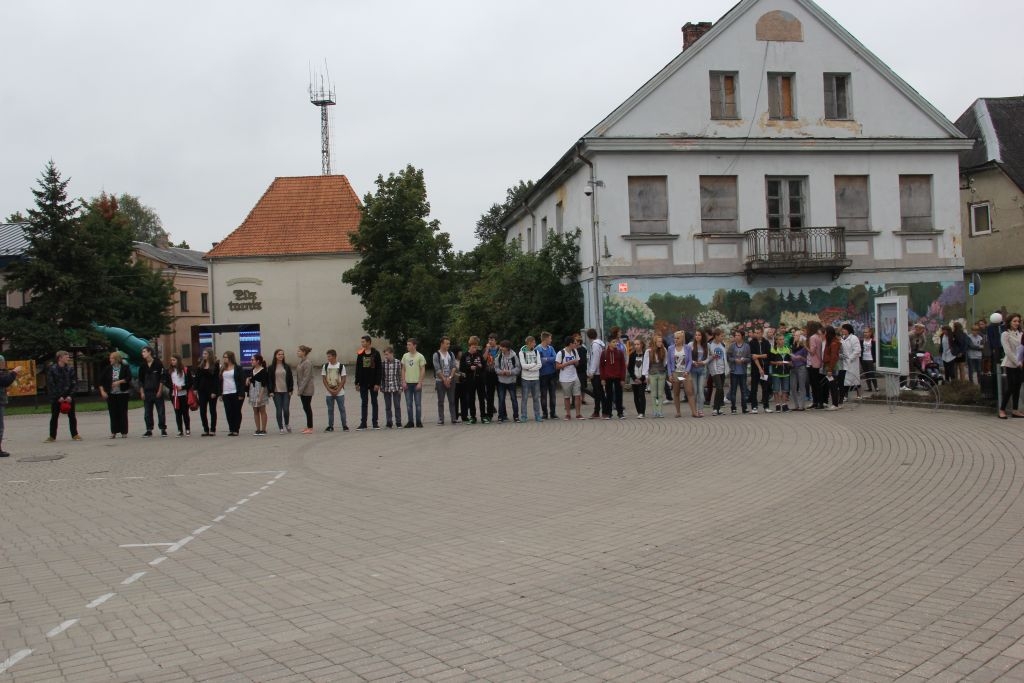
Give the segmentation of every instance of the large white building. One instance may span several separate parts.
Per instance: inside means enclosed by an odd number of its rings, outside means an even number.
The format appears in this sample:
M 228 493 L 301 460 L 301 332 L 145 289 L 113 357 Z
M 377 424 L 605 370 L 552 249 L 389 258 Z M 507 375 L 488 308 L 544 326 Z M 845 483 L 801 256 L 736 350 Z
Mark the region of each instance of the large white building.
M 742 0 L 715 24 L 686 24 L 682 52 L 577 141 L 505 220 L 509 240 L 520 240 L 524 251 L 540 248 L 549 233 L 581 229 L 582 286 L 588 326 L 687 326 L 703 309 L 714 308 L 732 323 L 763 319 L 773 325 L 781 319 L 866 320 L 871 297 L 894 286 L 910 293 L 914 316 L 953 315 L 962 301 L 962 259 L 958 197 L 958 153 L 972 144 L 938 111 L 819 7 L 808 0 Z

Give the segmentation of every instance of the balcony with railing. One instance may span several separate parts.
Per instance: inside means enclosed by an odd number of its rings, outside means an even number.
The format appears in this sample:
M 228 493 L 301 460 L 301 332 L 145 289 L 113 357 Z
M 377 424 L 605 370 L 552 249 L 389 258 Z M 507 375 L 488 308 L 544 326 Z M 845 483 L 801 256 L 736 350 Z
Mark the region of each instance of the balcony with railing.
M 749 283 L 758 274 L 788 274 L 818 272 L 829 272 L 834 279 L 853 262 L 846 256 L 845 227 L 810 227 L 794 229 L 784 229 L 766 228 L 750 230 L 744 233 L 745 249 L 745 271 Z

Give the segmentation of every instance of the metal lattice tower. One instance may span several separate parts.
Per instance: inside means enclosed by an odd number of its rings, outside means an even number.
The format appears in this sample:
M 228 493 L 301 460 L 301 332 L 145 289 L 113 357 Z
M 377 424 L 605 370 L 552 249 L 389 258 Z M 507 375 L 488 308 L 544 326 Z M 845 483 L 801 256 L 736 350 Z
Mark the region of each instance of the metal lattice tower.
M 322 175 L 331 175 L 329 118 L 328 107 L 336 105 L 335 91 L 329 79 L 325 63 L 325 74 L 311 74 L 309 89 L 310 102 L 321 109 L 321 145 Z M 315 85 L 319 79 L 319 88 Z

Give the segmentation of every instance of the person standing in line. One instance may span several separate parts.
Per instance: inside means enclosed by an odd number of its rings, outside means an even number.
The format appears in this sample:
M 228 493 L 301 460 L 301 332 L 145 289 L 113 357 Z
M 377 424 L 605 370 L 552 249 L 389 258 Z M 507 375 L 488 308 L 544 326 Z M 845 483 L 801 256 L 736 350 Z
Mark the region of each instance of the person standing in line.
M 462 413 L 462 423 L 467 424 L 477 424 L 477 419 L 476 403 L 479 402 L 481 421 L 485 424 L 490 422 L 487 411 L 485 392 L 485 375 L 487 371 L 487 364 L 484 353 L 480 349 L 478 336 L 470 336 L 467 343 L 467 351 L 463 353 L 460 363 L 460 372 L 465 376 L 462 385 L 464 393 Z
M 876 367 L 877 347 L 875 343 L 873 329 L 870 327 L 864 327 L 862 333 L 862 343 L 861 366 L 862 371 L 865 376 L 866 391 L 871 392 L 876 392 L 878 388 L 875 372 Z
M 238 436 L 240 431 L 242 416 L 242 406 L 245 400 L 245 374 L 243 370 L 237 363 L 235 354 L 231 351 L 225 351 L 222 356 L 222 362 L 220 366 L 220 393 L 224 406 L 225 416 L 228 422 L 229 436 Z
M 414 338 L 410 338 L 407 342 L 407 351 L 402 358 L 402 386 L 406 401 L 407 421 L 405 428 L 422 428 L 422 386 L 425 373 L 426 362 L 424 356 L 417 351 L 418 341 Z
M 540 400 L 543 419 L 558 419 L 556 410 L 557 400 L 558 372 L 555 366 L 556 351 L 552 345 L 552 336 L 550 332 L 542 331 L 540 345 L 536 347 L 542 363 L 539 374 L 539 380 Z M 524 407 L 523 411 L 525 419 L 525 393 L 524 396 Z
M 594 400 L 594 409 L 590 419 L 600 419 L 604 401 L 604 386 L 600 376 L 601 360 L 606 345 L 600 338 L 595 328 L 589 328 L 586 333 L 589 345 L 587 368 L 586 374 L 592 389 L 592 396 Z
M 807 340 L 807 364 L 808 382 L 811 395 L 812 409 L 824 409 L 825 401 L 825 385 L 822 370 L 823 335 L 821 323 L 817 321 L 809 321 L 806 326 Z
M 361 419 L 356 431 L 366 431 L 368 424 L 368 417 L 370 417 L 373 430 L 380 430 L 379 417 L 378 396 L 382 379 L 382 360 L 379 352 L 372 345 L 372 340 L 369 335 L 362 335 L 361 340 L 361 347 L 357 358 L 355 377 L 356 387 L 360 394 L 361 406 Z M 372 404 L 372 413 L 368 415 L 370 404 Z
M 314 369 L 308 356 L 312 349 L 305 345 L 300 345 L 297 350 L 297 356 L 299 360 L 296 366 L 294 374 L 295 390 L 299 396 L 306 420 L 306 426 L 301 433 L 309 435 L 313 433 L 312 398 L 315 392 Z
M 1001 419 L 1007 419 L 1007 407 L 1011 409 L 1012 416 L 1016 418 L 1024 418 L 1024 413 L 1019 410 L 1019 404 L 1023 370 L 1019 357 L 1019 351 L 1022 344 L 1021 314 L 1013 313 L 1006 322 L 1006 329 L 1000 334 L 1000 340 L 1003 357 L 1001 364 L 1006 373 L 1007 385 L 998 414 Z
M 100 380 L 100 395 L 107 403 L 110 427 L 111 439 L 128 436 L 128 407 L 130 396 L 131 371 L 122 354 L 118 351 L 112 351 L 109 356 L 109 364 L 103 369 Z
M 386 426 L 389 430 L 394 427 L 402 428 L 401 408 L 402 396 L 402 388 L 401 384 L 402 370 L 401 361 L 394 356 L 394 352 L 392 346 L 386 346 L 382 361 L 382 382 L 381 387 L 385 408 Z
M 648 359 L 648 383 L 652 390 L 653 418 L 663 418 L 663 405 L 665 401 L 664 388 L 667 370 L 667 351 L 665 347 L 664 340 L 660 335 L 656 334 L 653 338 L 651 347 L 646 352 Z
M 195 373 L 196 392 L 199 405 L 199 413 L 203 428 L 203 437 L 216 435 L 217 419 L 217 399 L 221 385 L 221 380 L 219 366 L 212 348 L 208 347 L 203 351 L 201 361 Z
M 763 337 L 763 330 L 759 328 L 754 328 L 750 342 L 752 365 L 750 391 L 751 413 L 758 413 L 758 392 L 760 388 L 762 406 L 765 413 L 772 413 L 769 402 L 770 398 L 770 385 L 768 373 L 767 358 L 772 344 Z
M 17 380 L 18 376 L 22 370 L 21 366 L 16 366 L 11 370 L 7 370 L 6 358 L 0 354 L 0 458 L 5 457 L 10 457 L 10 453 L 3 450 L 2 444 L 4 433 L 4 421 L 5 407 L 8 401 L 7 388 Z
M 180 355 L 175 354 L 171 356 L 165 377 L 165 385 L 169 391 L 178 431 L 177 436 L 181 437 L 190 435 L 190 419 L 188 402 L 187 398 L 189 390 L 193 388 L 193 382 L 191 370 L 185 366 Z
M 487 413 L 488 423 L 493 418 L 496 412 L 495 405 L 495 398 L 498 388 L 498 381 L 496 372 L 495 361 L 499 352 L 498 342 L 496 333 L 491 332 L 488 337 L 487 343 L 483 350 L 486 367 L 485 382 L 487 405 Z
M 579 362 L 577 368 L 578 379 L 580 383 L 581 393 L 581 405 L 587 405 L 586 398 L 588 394 L 587 380 L 588 354 L 587 344 L 584 344 L 582 333 L 577 332 L 572 335 L 574 340 L 576 354 L 579 356 Z
M 608 342 L 599 358 L 600 366 L 600 379 L 604 387 L 604 398 L 602 406 L 603 419 L 610 420 L 614 410 L 620 420 L 624 419 L 623 396 L 623 383 L 627 375 L 627 359 L 620 347 L 619 328 L 614 326 L 608 338 Z
M 824 326 L 825 336 L 822 355 L 823 359 L 823 364 L 822 368 L 827 386 L 828 395 L 831 400 L 828 410 L 838 410 L 841 403 L 840 398 L 842 378 L 839 374 L 841 367 L 841 343 L 832 324 Z
M 345 407 L 345 386 L 347 379 L 347 371 L 345 365 L 338 360 L 336 349 L 329 349 L 326 353 L 327 361 L 322 368 L 321 374 L 322 382 L 326 390 L 326 400 L 328 424 L 324 432 L 334 432 L 334 407 L 337 406 L 343 432 L 349 432 Z
M 638 419 L 644 419 L 646 411 L 646 388 L 650 371 L 650 357 L 641 338 L 637 337 L 632 343 L 632 349 L 627 362 L 627 369 L 632 388 L 633 399 Z
M 521 417 L 524 422 L 529 419 L 529 412 L 528 407 L 531 403 L 531 396 L 534 417 L 536 422 L 541 422 L 547 417 L 542 415 L 542 409 L 543 396 L 541 390 L 543 358 L 540 352 L 541 347 L 537 347 L 535 338 L 531 335 L 526 337 L 525 342 L 519 352 L 519 362 L 521 369 L 522 393 L 522 408 Z M 553 354 L 553 361 L 557 354 Z
M 439 349 L 435 351 L 432 358 L 435 378 L 435 391 L 437 395 L 437 403 L 438 425 L 444 425 L 445 406 L 447 402 L 449 417 L 451 424 L 459 424 L 458 416 L 455 411 L 455 390 L 456 386 L 455 377 L 457 370 L 455 355 L 450 350 L 450 337 L 444 336 L 441 340 Z
M 505 399 L 506 395 L 510 395 L 512 407 L 514 423 L 519 423 L 519 409 L 515 383 L 521 371 L 517 356 L 511 349 L 511 342 L 507 340 L 502 340 L 499 345 L 499 352 L 495 362 L 495 367 L 498 384 L 498 423 L 505 423 L 508 417 Z
M 571 420 L 571 408 L 574 403 L 576 419 L 585 419 L 582 413 L 582 388 L 579 376 L 579 367 L 583 366 L 582 358 L 578 352 L 579 344 L 579 335 L 566 337 L 563 350 L 556 354 L 556 367 L 559 373 L 559 379 L 564 395 L 565 419 Z
M 680 401 L 685 394 L 692 394 L 692 389 L 686 385 L 690 380 L 690 370 L 689 357 L 687 352 L 688 346 L 684 343 L 685 337 L 683 331 L 677 330 L 673 335 L 673 344 L 668 349 L 668 369 L 671 374 L 671 383 L 672 397 L 676 418 L 682 417 Z
M 256 427 L 253 435 L 265 437 L 268 420 L 266 405 L 267 405 L 270 376 L 264 358 L 259 354 L 254 354 L 252 361 L 252 371 L 246 382 L 246 386 L 250 404 L 253 410 Z
M 749 399 L 747 379 L 750 365 L 750 348 L 746 341 L 742 331 L 736 329 L 733 333 L 733 341 L 727 350 L 727 357 L 730 373 L 730 392 L 731 414 L 736 415 L 738 404 L 743 414 L 747 414 Z M 737 404 L 737 389 L 740 395 Z
M 786 343 L 784 333 L 776 333 L 774 340 L 774 345 L 770 348 L 767 361 L 771 377 L 774 402 L 775 406 L 775 412 L 789 412 L 789 398 L 792 362 L 792 350 Z
M 986 339 L 982 332 L 984 327 L 980 320 L 972 326 L 971 334 L 968 335 L 967 358 L 968 382 L 981 384 L 982 362 L 987 350 L 985 349 Z
M 725 398 L 725 378 L 727 373 L 726 350 L 724 343 L 724 332 L 719 328 L 714 328 L 711 333 L 711 341 L 709 345 L 709 355 L 710 359 L 708 367 L 709 376 L 713 387 L 712 415 L 721 416 Z
M 290 433 L 290 400 L 294 387 L 294 379 L 291 367 L 287 364 L 284 349 L 275 349 L 268 371 L 269 387 L 275 408 L 275 415 L 280 434 Z
M 157 423 L 162 437 L 167 437 L 165 403 L 163 392 L 165 369 L 160 360 L 156 358 L 152 349 L 147 346 L 140 351 L 144 362 L 139 367 L 138 377 L 140 386 L 140 393 L 144 403 L 144 420 L 146 428 L 144 438 L 152 437 L 154 425 L 154 409 L 156 413 Z
M 804 411 L 807 403 L 808 376 L 807 359 L 808 355 L 807 342 L 805 336 L 802 332 L 798 331 L 794 335 L 794 346 L 792 352 L 792 367 L 791 384 L 792 388 L 791 395 L 793 399 L 795 411 Z
M 709 347 L 703 330 L 698 329 L 694 331 L 693 340 L 686 345 L 686 353 L 689 358 L 690 372 L 690 384 L 693 390 L 688 392 L 688 397 L 693 417 L 704 418 L 703 410 L 705 398 L 705 386 L 707 379 L 707 366 L 709 362 Z

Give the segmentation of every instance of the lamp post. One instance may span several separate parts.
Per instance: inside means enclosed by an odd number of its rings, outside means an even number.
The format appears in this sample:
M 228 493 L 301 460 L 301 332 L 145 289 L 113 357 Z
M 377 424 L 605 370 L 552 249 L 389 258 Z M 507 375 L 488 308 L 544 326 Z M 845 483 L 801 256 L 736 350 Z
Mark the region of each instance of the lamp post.
M 595 178 L 593 165 L 591 165 L 590 172 L 591 177 L 587 181 L 587 188 L 585 192 L 590 197 L 592 245 L 593 257 L 595 326 L 598 331 L 599 335 L 603 335 L 603 302 L 601 295 L 599 280 L 599 262 L 600 258 L 599 245 L 599 219 L 597 211 L 597 188 L 604 187 L 604 182 Z
M 1002 405 L 1001 364 L 997 362 L 998 356 L 999 355 L 992 349 L 993 371 L 996 380 L 997 398 L 997 413 Z M 991 314 L 989 320 L 991 324 L 999 325 L 1003 322 L 1003 318 L 1000 313 L 996 312 Z

